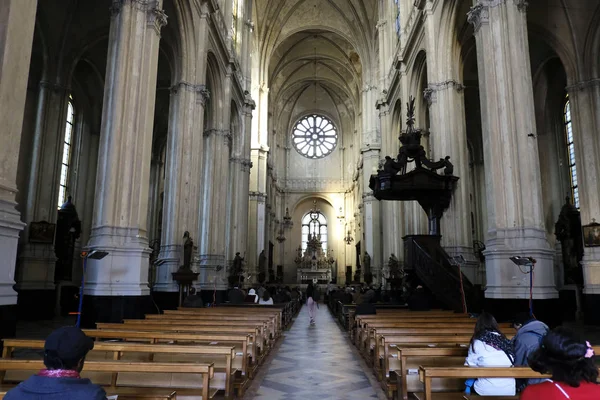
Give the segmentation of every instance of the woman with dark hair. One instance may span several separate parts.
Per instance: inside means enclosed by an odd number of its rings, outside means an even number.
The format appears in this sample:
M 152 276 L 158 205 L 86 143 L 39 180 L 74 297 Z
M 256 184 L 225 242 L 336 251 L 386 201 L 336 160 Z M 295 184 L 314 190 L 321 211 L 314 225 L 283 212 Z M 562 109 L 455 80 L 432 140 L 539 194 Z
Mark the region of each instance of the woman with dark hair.
M 500 331 L 497 323 L 495 319 L 491 314 L 484 312 L 479 317 L 475 325 L 474 333 L 471 339 L 468 354 L 464 364 L 473 367 L 512 367 L 514 362 L 514 353 L 512 344 Z M 481 396 L 514 396 L 516 392 L 515 378 L 481 378 L 474 381 L 473 387 L 476 393 Z
M 521 395 L 521 400 L 554 399 L 568 399 L 585 400 L 600 399 L 600 387 L 596 382 L 598 378 L 598 370 L 595 364 L 595 355 L 592 347 L 589 342 L 580 340 L 574 333 L 565 328 L 560 327 L 551 331 L 545 336 L 539 349 L 529 357 L 529 364 L 532 369 L 541 373 L 548 373 L 552 375 L 552 379 L 542 383 L 528 386 Z
M 269 290 L 265 290 L 263 294 L 263 297 L 259 300 L 259 304 L 262 305 L 273 305 L 273 298 L 272 298 L 270 293 Z

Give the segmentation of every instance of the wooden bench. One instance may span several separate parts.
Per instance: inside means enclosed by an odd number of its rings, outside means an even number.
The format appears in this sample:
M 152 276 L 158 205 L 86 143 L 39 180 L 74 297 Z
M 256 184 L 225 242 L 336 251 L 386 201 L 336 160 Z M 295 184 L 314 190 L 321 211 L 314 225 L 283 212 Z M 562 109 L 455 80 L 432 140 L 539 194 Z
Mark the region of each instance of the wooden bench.
M 422 347 L 455 346 L 457 347 L 462 346 L 466 348 L 471 339 L 471 335 L 418 335 L 414 336 L 382 336 L 381 341 L 381 346 L 376 355 L 373 366 L 375 374 L 381 381 L 382 388 L 388 393 L 392 393 L 397 390 L 397 380 L 394 378 L 393 371 L 400 369 L 400 366 L 397 357 L 396 349 L 405 345 L 410 345 Z
M 205 363 L 165 363 L 143 362 L 105 361 L 86 361 L 82 373 L 84 377 L 91 372 L 120 373 L 130 373 L 143 374 L 150 373 L 193 374 L 202 376 L 202 386 L 197 388 L 182 388 L 192 396 L 207 399 L 213 398 L 216 393 L 216 389 L 211 389 L 209 383 L 214 373 L 213 365 Z M 104 388 L 109 395 L 119 395 L 119 399 L 126 397 L 135 398 L 143 397 L 148 398 L 174 398 L 177 388 L 169 387 L 155 387 L 143 384 L 129 384 L 125 386 L 111 386 Z M 0 371 L 28 371 L 36 373 L 45 367 L 42 360 L 26 360 L 0 359 Z M 16 385 L 8 385 L 2 382 L 0 386 L 0 392 L 5 394 L 9 390 Z
M 141 321 L 146 321 L 154 323 L 167 323 L 173 325 L 177 324 L 181 325 L 200 326 L 245 327 L 252 326 L 258 327 L 262 336 L 267 340 L 272 341 L 279 337 L 279 333 L 276 329 L 275 323 L 267 318 L 258 318 L 241 320 L 221 319 L 209 316 L 178 315 L 166 314 L 154 314 L 146 315 L 146 320 L 132 319 L 127 319 L 122 322 L 127 323 L 137 323 Z
M 271 306 L 269 305 L 262 305 L 249 304 L 245 305 L 233 305 L 220 307 L 200 308 L 187 308 L 179 307 L 177 311 L 184 311 L 194 313 L 224 315 L 231 315 L 235 314 L 248 315 L 252 314 L 259 315 L 266 315 L 275 314 L 279 325 L 282 325 L 282 321 L 285 321 L 284 316 L 284 311 L 283 307 L 276 305 Z
M 464 399 L 464 393 L 460 392 L 455 392 L 435 393 L 432 388 L 432 383 L 433 379 L 458 379 L 462 381 L 472 378 L 520 378 L 524 379 L 535 378 L 550 378 L 550 375 L 543 375 L 534 371 L 528 367 L 482 368 L 466 367 L 462 366 L 458 367 L 425 367 L 421 366 L 419 369 L 419 378 L 424 387 L 424 392 L 412 393 L 415 398 L 421 400 L 439 400 Z M 510 399 L 518 399 L 518 396 L 501 396 L 501 398 Z
M 255 364 L 262 360 L 266 354 L 265 346 L 258 328 L 234 327 L 204 326 L 193 326 L 177 325 L 169 326 L 158 323 L 154 324 L 143 322 L 146 320 L 139 320 L 139 322 L 126 324 L 108 323 L 97 323 L 98 330 L 139 331 L 174 333 L 203 334 L 243 334 L 251 336 L 248 348 L 251 363 Z
M 241 363 L 234 364 L 236 357 L 235 347 L 228 346 L 194 345 L 166 345 L 131 343 L 97 342 L 86 360 L 103 360 L 108 356 L 110 360 L 131 361 L 172 362 L 190 362 L 213 363 L 215 377 L 220 374 L 225 378 L 223 383 L 216 383 L 215 379 L 211 382 L 212 388 L 224 390 L 226 398 L 231 398 L 233 394 L 233 385 L 238 366 L 241 370 Z M 8 359 L 12 358 L 12 353 L 18 349 L 44 349 L 44 340 L 4 339 L 3 358 Z M 111 386 L 117 386 L 118 373 L 113 373 L 111 379 Z
M 372 349 L 375 357 L 377 353 L 375 349 L 376 344 L 382 336 L 418 335 L 472 335 L 474 327 L 471 325 L 456 325 L 432 328 L 428 324 L 417 328 L 410 324 L 406 327 L 377 327 L 369 328 L 368 334 L 363 341 L 359 342 L 357 346 L 365 358 L 369 359 L 371 354 Z M 516 332 L 513 328 L 502 327 L 501 330 L 509 337 L 515 336 Z
M 271 312 L 265 313 L 245 313 L 241 311 L 225 312 L 218 313 L 214 312 L 199 312 L 184 310 L 166 310 L 161 314 L 150 314 L 146 315 L 146 319 L 160 318 L 162 316 L 170 316 L 192 317 L 195 319 L 205 320 L 224 321 L 265 321 L 268 323 L 272 324 L 277 333 L 282 331 L 281 321 L 278 318 L 280 314 Z
M 236 347 L 236 356 L 241 358 L 241 381 L 234 382 L 234 386 L 239 390 L 240 386 L 243 388 L 246 384 L 247 378 L 252 378 L 255 368 L 250 362 L 249 357 L 249 350 L 250 336 L 241 334 L 199 334 L 177 333 L 169 333 L 153 331 L 101 330 L 83 330 L 86 335 L 98 341 L 94 344 L 103 343 L 98 340 L 124 340 L 128 343 L 135 342 L 147 342 L 152 344 L 165 343 L 173 344 L 188 343 L 215 345 L 231 345 Z

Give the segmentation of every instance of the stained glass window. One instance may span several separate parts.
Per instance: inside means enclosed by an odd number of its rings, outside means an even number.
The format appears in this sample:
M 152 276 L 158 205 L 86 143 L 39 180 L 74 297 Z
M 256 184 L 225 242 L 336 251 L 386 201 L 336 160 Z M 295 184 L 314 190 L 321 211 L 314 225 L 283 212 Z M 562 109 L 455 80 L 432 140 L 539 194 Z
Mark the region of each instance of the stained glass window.
M 565 136 L 567 145 L 568 159 L 568 163 L 570 175 L 572 200 L 575 207 L 579 209 L 579 203 L 578 180 L 576 165 L 575 150 L 571 113 L 571 107 L 569 98 L 567 94 L 564 110 L 564 114 Z
M 327 254 L 327 222 L 325 217 L 320 211 L 316 211 L 312 210 L 303 217 L 302 222 L 302 251 L 306 251 L 309 238 L 309 236 L 320 235 L 320 239 L 324 253 Z
M 308 158 L 316 159 L 326 157 L 336 148 L 338 135 L 337 130 L 330 120 L 323 116 L 314 114 L 306 117 L 302 119 L 294 126 L 292 139 L 295 149 L 302 155 Z
M 71 160 L 72 141 L 73 137 L 74 119 L 74 109 L 71 96 L 70 95 L 68 105 L 64 140 L 64 144 L 61 163 L 61 169 L 59 186 L 58 203 L 59 208 L 66 202 L 68 195 L 69 172 Z

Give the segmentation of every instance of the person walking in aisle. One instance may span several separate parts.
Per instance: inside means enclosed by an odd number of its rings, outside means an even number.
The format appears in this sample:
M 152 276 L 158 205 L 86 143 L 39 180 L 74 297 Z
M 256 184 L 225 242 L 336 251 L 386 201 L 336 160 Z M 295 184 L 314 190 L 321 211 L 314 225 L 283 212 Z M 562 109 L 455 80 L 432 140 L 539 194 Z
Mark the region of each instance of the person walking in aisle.
M 309 322 L 310 326 L 315 324 L 316 310 L 317 304 L 314 298 L 315 293 L 315 289 L 312 282 L 309 282 L 307 288 L 306 292 L 307 302 L 309 317 L 310 318 Z

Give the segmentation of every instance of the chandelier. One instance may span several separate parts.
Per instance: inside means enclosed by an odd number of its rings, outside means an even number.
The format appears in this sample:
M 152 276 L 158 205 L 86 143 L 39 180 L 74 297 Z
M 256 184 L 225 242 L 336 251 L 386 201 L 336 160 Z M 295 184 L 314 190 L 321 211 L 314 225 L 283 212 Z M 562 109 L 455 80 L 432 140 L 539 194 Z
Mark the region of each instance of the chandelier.
M 352 243 L 354 239 L 352 238 L 350 230 L 348 230 L 347 233 L 346 238 L 345 236 L 343 240 L 346 242 L 347 245 L 350 245 Z
M 286 239 L 286 238 L 284 234 L 283 228 L 280 228 L 279 232 L 278 233 L 278 237 L 277 235 L 276 239 L 279 243 L 283 243 Z
M 293 223 L 292 218 L 289 213 L 289 208 L 286 208 L 286 212 L 284 216 L 283 217 L 283 225 L 284 229 L 290 229 L 293 227 Z

